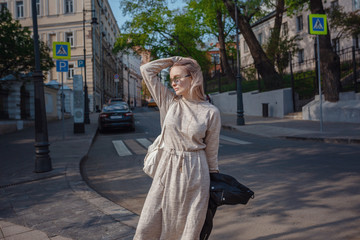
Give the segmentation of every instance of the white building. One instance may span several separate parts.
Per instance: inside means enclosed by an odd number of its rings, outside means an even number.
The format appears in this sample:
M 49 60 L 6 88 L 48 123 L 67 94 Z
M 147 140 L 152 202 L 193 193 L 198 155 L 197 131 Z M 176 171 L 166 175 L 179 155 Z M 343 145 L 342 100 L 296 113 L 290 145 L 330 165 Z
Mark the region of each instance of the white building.
M 289 37 L 290 38 L 298 34 L 301 39 L 298 43 L 299 50 L 292 59 L 293 64 L 295 65 L 293 70 L 296 72 L 310 69 L 313 69 L 314 63 L 313 61 L 309 62 L 308 59 L 313 59 L 315 55 L 314 49 L 315 37 L 308 33 L 308 19 L 309 11 L 304 11 L 289 17 L 285 12 L 283 16 L 282 33 L 287 32 Z M 275 14 L 273 13 L 255 23 L 252 28 L 254 33 L 261 45 L 264 45 L 270 39 L 271 30 L 274 26 Z M 360 46 L 360 36 L 345 36 L 340 39 L 337 36 L 337 32 L 333 31 L 329 25 L 330 29 L 331 39 L 334 47 L 337 51 L 354 46 L 358 49 Z M 352 12 L 360 9 L 360 0 L 334 0 L 332 1 L 323 1 L 324 8 L 328 8 L 332 5 L 338 5 L 344 7 L 344 11 L 348 12 Z M 242 35 L 240 35 L 241 66 L 245 67 L 253 64 L 253 59 L 250 53 L 250 51 Z
M 123 78 L 123 93 L 122 98 L 127 101 L 129 105 L 133 107 L 137 107 L 141 106 L 141 85 L 142 77 L 140 72 L 140 68 L 142 60 L 141 56 L 135 53 L 130 49 L 128 54 L 123 54 L 122 61 L 124 65 Z

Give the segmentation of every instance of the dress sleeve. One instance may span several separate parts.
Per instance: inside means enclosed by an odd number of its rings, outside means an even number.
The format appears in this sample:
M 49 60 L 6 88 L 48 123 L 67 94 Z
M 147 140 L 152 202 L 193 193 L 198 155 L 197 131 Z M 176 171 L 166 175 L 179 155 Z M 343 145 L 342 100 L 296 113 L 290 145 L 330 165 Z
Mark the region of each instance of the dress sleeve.
M 205 151 L 210 172 L 217 172 L 219 171 L 218 164 L 218 157 L 219 141 L 221 126 L 221 118 L 218 109 L 216 109 L 210 118 L 204 141 L 206 145 Z
M 180 57 L 173 57 L 169 58 L 166 58 L 153 61 L 143 65 L 140 68 L 141 73 L 146 84 L 154 100 L 159 108 L 161 120 L 161 126 L 165 116 L 170 104 L 174 98 L 175 94 L 172 92 L 158 80 L 157 74 L 161 72 L 161 70 L 171 66 L 176 62 L 182 58 Z

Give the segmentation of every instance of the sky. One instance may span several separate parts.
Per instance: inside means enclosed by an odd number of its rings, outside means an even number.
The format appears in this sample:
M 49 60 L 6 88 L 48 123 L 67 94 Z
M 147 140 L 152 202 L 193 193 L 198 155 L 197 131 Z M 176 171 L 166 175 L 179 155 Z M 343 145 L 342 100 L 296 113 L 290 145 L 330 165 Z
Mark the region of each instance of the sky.
M 123 16 L 122 11 L 120 8 L 120 1 L 122 0 L 108 0 L 109 3 L 120 29 L 121 29 L 121 27 L 127 20 L 131 20 L 131 17 L 127 16 Z M 184 1 L 182 0 L 176 0 L 175 3 L 169 3 L 169 8 L 172 9 L 176 8 L 180 8 L 185 5 Z M 171 2 L 171 0 L 168 1 Z

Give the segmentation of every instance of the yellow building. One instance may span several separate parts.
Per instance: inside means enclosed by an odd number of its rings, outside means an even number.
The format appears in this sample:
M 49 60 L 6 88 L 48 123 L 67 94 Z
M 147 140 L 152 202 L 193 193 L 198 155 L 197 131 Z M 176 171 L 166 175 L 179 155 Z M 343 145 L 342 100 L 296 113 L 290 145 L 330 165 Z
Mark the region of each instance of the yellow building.
M 64 84 L 71 88 L 73 87 L 72 79 L 75 74 L 82 75 L 85 83 L 85 75 L 88 89 L 89 103 L 90 111 L 94 111 L 97 107 L 101 108 L 105 101 L 116 94 L 123 95 L 123 80 L 121 77 L 119 84 L 115 84 L 114 79 L 115 73 L 123 77 L 120 54 L 116 55 L 112 53 L 112 48 L 120 31 L 110 6 L 107 0 L 36 0 L 36 5 L 38 16 L 39 39 L 45 42 L 51 50 L 53 42 L 70 42 L 71 48 L 71 58 L 69 61 L 69 71 L 65 73 L 56 72 L 56 68 L 54 68 L 46 74 L 46 83 L 55 80 L 61 83 L 62 75 Z M 31 0 L 0 0 L 0 7 L 7 7 L 12 14 L 14 19 L 19 20 L 22 26 L 27 26 L 32 30 L 32 21 Z M 78 60 L 83 60 L 85 55 L 86 68 L 85 69 L 78 66 Z

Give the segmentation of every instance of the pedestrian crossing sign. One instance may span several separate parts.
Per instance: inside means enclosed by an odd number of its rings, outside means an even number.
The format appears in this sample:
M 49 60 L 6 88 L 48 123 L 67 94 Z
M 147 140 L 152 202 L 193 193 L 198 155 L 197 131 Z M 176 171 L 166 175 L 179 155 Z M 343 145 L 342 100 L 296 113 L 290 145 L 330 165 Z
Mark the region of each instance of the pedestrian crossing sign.
M 53 42 L 53 58 L 56 59 L 71 59 L 71 47 L 69 42 Z
M 316 35 L 327 35 L 327 18 L 325 14 L 311 14 L 308 16 L 309 30 L 309 34 Z

